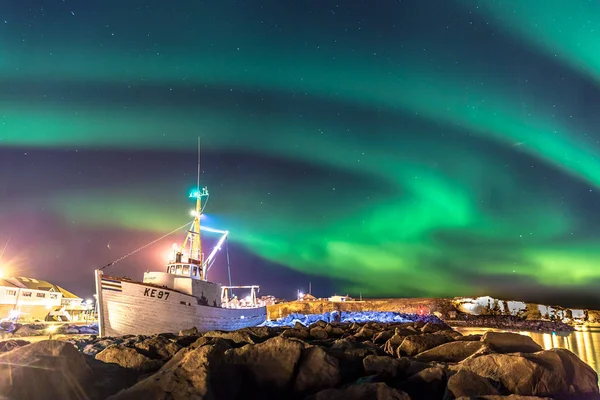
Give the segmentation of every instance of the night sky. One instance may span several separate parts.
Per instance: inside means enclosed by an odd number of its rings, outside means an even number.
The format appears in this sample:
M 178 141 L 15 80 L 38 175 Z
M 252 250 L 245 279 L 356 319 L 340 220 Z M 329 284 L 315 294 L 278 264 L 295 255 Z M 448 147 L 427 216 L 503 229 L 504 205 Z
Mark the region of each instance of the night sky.
M 87 298 L 93 293 L 93 271 L 191 220 L 189 192 L 196 184 L 197 137 L 202 140 L 202 183 L 211 193 L 203 224 L 228 230 L 233 284 L 261 284 L 261 293 L 291 298 L 311 280 L 314 295 L 344 294 L 383 297 L 482 295 L 597 307 L 600 301 L 600 2 L 580 0 L 365 0 L 145 1 L 141 0 L 4 1 L 0 5 L 0 250 L 8 243 L 1 260 L 6 274 L 44 278 Z M 143 271 L 162 269 L 172 244 L 184 240 L 181 232 L 107 269 L 106 273 L 141 278 Z M 226 260 L 223 256 L 211 272 L 211 280 L 226 282 Z

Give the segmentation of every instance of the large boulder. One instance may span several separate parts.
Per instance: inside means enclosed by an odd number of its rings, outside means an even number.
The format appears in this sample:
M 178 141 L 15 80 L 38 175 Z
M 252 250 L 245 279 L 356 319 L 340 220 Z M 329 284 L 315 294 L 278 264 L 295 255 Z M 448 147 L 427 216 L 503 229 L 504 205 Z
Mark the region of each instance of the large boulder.
M 500 392 L 493 386 L 489 380 L 478 375 L 470 371 L 464 370 L 459 371 L 448 379 L 445 396 L 444 395 L 445 400 L 449 400 L 462 397 L 473 397 L 489 395 L 500 395 Z
M 532 396 L 510 395 L 506 396 L 498 395 L 488 395 L 484 396 L 476 396 L 460 397 L 455 400 L 553 400 L 552 398 L 544 397 Z
M 112 345 L 96 354 L 95 359 L 108 363 L 116 364 L 124 368 L 131 369 L 138 371 L 145 372 L 156 371 L 163 365 L 163 361 L 159 360 L 154 360 L 140 353 L 133 348 L 122 346 L 124 345 Z
M 435 361 L 449 363 L 455 363 L 461 361 L 475 353 L 485 346 L 486 346 L 483 342 L 463 341 L 456 341 L 442 344 L 429 350 L 427 350 L 415 356 L 415 359 L 426 362 Z
M 0 355 L 0 397 L 8 399 L 57 399 L 66 400 L 87 398 L 86 383 L 92 380 L 92 372 L 81 353 L 70 343 L 46 340 L 20 347 Z
M 312 396 L 306 398 L 306 400 L 412 400 L 406 393 L 397 390 L 388 386 L 384 383 L 362 383 L 360 384 L 355 384 L 343 389 L 330 389 L 324 390 Z
M 452 329 L 451 327 L 444 323 L 435 323 L 427 322 L 420 330 L 424 333 L 435 333 L 435 332 L 448 330 L 451 331 Z
M 338 359 L 340 366 L 342 376 L 346 382 L 354 381 L 364 375 L 363 359 L 369 355 L 381 355 L 384 353 L 376 346 L 368 343 L 368 342 L 357 343 L 347 340 L 353 336 L 348 338 L 336 340 L 328 350 L 329 353 Z
M 388 339 L 385 343 L 383 347 L 383 350 L 388 354 L 392 356 L 396 356 L 398 352 L 398 349 L 406 337 L 397 333 L 396 333 Z
M 134 345 L 134 346 L 139 352 L 152 359 L 156 359 L 167 360 L 174 356 L 182 347 L 180 344 L 164 336 L 159 335 L 146 339 Z
M 228 350 L 224 353 L 223 361 L 226 366 L 223 377 L 225 381 L 237 383 L 227 387 L 228 392 L 222 396 L 229 399 L 243 398 L 243 394 L 240 390 L 253 392 L 257 397 L 270 398 L 279 398 L 289 391 L 293 383 L 293 379 L 302 355 L 305 345 L 299 341 L 278 337 L 274 337 L 262 343 L 253 345 L 246 345 L 242 347 Z
M 50 333 L 49 331 L 42 329 L 42 327 L 26 325 L 23 325 L 14 332 L 13 331 L 13 336 L 16 337 L 23 337 L 36 336 L 49 335 Z
M 242 344 L 256 344 L 252 337 L 248 331 L 243 331 L 238 331 L 228 332 L 218 331 L 214 331 L 206 332 L 202 337 L 209 338 L 220 338 L 230 340 L 235 343 Z
M 412 376 L 431 366 L 426 363 L 418 361 L 414 361 L 408 358 L 401 358 L 399 359 L 386 356 L 367 355 L 363 360 L 364 369 L 367 375 L 376 375 L 386 380 L 389 379 L 397 379 L 402 380 Z
M 410 378 L 402 383 L 399 388 L 410 396 L 411 400 L 422 400 L 439 399 L 443 396 L 446 385 L 446 372 L 440 367 L 431 367 L 423 370 L 410 377 Z
M 304 350 L 300 362 L 297 375 L 294 384 L 294 392 L 298 395 L 314 393 L 324 389 L 331 388 L 338 386 L 341 381 L 341 377 L 338 360 L 328 354 L 321 347 L 312 347 Z
M 326 330 L 322 327 L 320 326 L 316 326 L 312 328 L 311 328 L 309 332 L 310 336 L 313 338 L 323 340 L 328 338 L 328 334 Z
M 542 350 L 542 347 L 535 342 L 531 337 L 515 333 L 505 332 L 497 332 L 489 331 L 482 336 L 481 341 L 486 344 L 496 352 L 499 353 L 527 352 L 532 353 Z
M 30 342 L 25 340 L 15 339 L 10 339 L 12 340 L 8 340 L 2 341 L 0 343 L 0 353 L 2 353 L 10 351 L 16 348 L 24 346 L 30 344 Z
M 458 370 L 466 370 L 501 383 L 510 393 L 522 395 L 555 397 L 563 399 L 580 399 L 599 395 L 598 380 L 596 372 L 570 351 L 562 349 L 554 349 L 535 353 L 505 354 L 490 354 L 468 359 L 451 368 Z
M 445 335 L 440 335 L 433 333 L 429 334 L 407 336 L 404 340 L 396 352 L 399 357 L 403 355 L 413 356 L 448 342 L 452 340 L 452 339 Z
M 217 385 L 218 387 L 219 362 L 223 359 L 223 354 L 229 347 L 225 341 L 221 340 L 214 345 L 206 345 L 195 348 L 188 348 L 181 351 L 161 368 L 158 372 L 150 376 L 131 387 L 118 393 L 106 400 L 135 400 L 139 399 L 150 400 L 162 400 L 169 399 L 176 400 L 199 399 L 219 399 Z
M 390 339 L 394 336 L 395 332 L 394 330 L 385 330 L 383 331 L 378 333 L 374 335 L 373 339 L 373 343 L 378 344 L 384 344 Z

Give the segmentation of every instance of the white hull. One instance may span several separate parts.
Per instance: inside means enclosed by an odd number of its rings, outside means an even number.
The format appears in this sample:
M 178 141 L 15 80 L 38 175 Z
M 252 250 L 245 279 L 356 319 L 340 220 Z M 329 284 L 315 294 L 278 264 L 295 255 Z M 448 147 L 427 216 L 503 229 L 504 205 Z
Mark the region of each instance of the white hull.
M 201 333 L 213 330 L 231 331 L 261 324 L 266 320 L 266 307 L 248 308 L 226 308 L 203 305 L 199 304 L 196 297 L 167 288 L 160 288 L 156 286 L 109 277 L 105 277 L 98 273 L 97 278 L 97 288 L 99 307 L 100 336 L 145 335 L 152 335 L 162 333 L 177 333 L 182 330 L 196 327 Z

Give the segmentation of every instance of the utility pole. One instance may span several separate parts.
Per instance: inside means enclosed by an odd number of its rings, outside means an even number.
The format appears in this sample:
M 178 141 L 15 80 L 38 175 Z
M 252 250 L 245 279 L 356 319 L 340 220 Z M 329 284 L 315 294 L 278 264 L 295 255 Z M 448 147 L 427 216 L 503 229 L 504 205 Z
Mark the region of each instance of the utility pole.
M 309 294 L 313 294 L 311 292 L 311 283 L 309 280 Z

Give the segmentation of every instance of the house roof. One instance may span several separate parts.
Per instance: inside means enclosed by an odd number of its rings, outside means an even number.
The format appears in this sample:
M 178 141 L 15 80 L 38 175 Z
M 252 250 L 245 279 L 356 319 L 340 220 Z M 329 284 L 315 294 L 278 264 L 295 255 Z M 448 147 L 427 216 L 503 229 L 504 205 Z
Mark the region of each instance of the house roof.
M 28 289 L 53 292 L 58 292 L 62 293 L 63 298 L 81 299 L 72 293 L 61 287 L 46 281 L 33 278 L 21 277 L 14 277 L 10 278 L 0 279 L 0 286 L 14 287 Z
M 0 286 L 11 287 L 19 287 L 13 283 L 12 284 L 9 280 L 0 278 Z
M 58 290 L 62 293 L 64 299 L 65 298 L 74 299 L 78 299 L 82 300 L 83 299 L 79 297 L 63 288 L 59 286 L 57 286 Z

